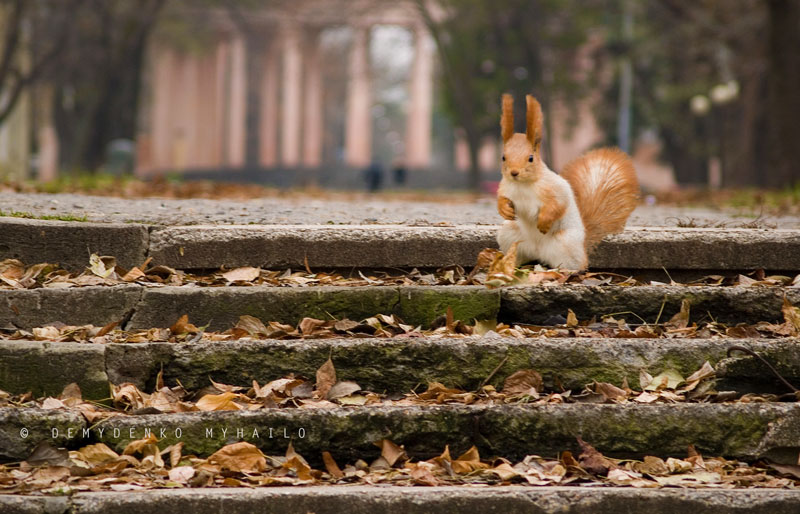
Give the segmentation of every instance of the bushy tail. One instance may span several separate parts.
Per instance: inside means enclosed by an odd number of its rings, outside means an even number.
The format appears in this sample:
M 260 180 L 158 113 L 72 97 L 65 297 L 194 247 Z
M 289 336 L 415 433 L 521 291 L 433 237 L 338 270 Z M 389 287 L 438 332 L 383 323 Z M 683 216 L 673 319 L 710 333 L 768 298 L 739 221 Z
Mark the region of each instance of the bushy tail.
M 617 148 L 601 148 L 590 152 L 566 165 L 561 174 L 570 184 L 574 192 L 586 232 L 586 248 L 590 251 L 605 235 L 621 232 L 624 228 L 627 219 L 637 204 L 639 196 L 639 186 L 634 167 L 629 156 Z

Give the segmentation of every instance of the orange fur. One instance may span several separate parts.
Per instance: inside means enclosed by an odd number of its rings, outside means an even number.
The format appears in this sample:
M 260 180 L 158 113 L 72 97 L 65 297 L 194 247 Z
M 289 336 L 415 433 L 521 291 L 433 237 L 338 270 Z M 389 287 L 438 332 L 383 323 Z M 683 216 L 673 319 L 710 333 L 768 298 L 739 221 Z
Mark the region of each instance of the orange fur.
M 503 94 L 502 99 L 501 133 L 504 142 L 508 141 L 514 134 L 514 130 L 513 97 L 509 94 Z
M 537 228 L 541 233 L 546 234 L 557 220 L 564 216 L 567 206 L 563 202 L 559 201 L 555 192 L 549 184 L 540 184 L 537 189 L 537 194 L 541 202 L 542 206 L 539 211 L 537 221 Z
M 499 214 L 505 219 L 510 220 L 514 220 L 516 217 L 515 209 L 511 200 L 504 196 L 500 195 L 497 200 L 498 210 Z
M 586 247 L 589 251 L 606 235 L 621 232 L 624 228 L 626 221 L 638 202 L 639 188 L 635 170 L 629 157 L 618 148 L 602 148 L 590 152 L 566 165 L 560 174 L 571 184 L 586 231 Z
M 542 131 L 543 119 L 541 106 L 539 103 L 532 95 L 527 95 L 526 98 L 527 109 L 526 124 L 526 136 L 530 142 L 534 149 L 534 151 L 538 152 L 542 138 Z

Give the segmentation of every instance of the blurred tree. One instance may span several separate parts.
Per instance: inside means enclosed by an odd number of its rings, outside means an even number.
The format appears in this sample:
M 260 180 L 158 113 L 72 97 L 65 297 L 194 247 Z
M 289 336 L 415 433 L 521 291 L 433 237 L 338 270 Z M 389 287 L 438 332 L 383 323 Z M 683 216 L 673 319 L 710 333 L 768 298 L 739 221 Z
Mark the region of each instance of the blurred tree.
M 48 77 L 56 87 L 55 119 L 62 150 L 62 165 L 68 168 L 96 170 L 103 162 L 108 142 L 120 138 L 131 139 L 135 137 L 142 68 L 148 40 L 167 0 L 83 0 L 73 18 L 71 29 L 58 69 L 53 71 Z M 46 26 L 38 34 L 43 40 L 46 36 Z
M 31 86 L 56 64 L 64 49 L 64 43 L 71 24 L 70 17 L 80 0 L 0 0 L 0 69 L 0 124 L 10 115 L 22 93 Z M 32 31 L 46 24 L 50 32 L 46 41 L 41 41 L 32 37 Z
M 630 56 L 634 64 L 634 127 L 639 130 L 655 128 L 664 142 L 664 157 L 673 165 L 678 183 L 708 186 L 711 163 L 720 166 L 722 186 L 755 186 L 784 187 L 800 181 L 800 146 L 796 143 L 800 132 L 795 122 L 800 116 L 800 3 L 796 0 L 747 0 L 711 1 L 653 0 L 637 4 L 637 24 L 633 42 L 629 45 L 618 44 L 619 30 L 610 31 L 609 47 L 618 55 Z M 609 132 L 616 126 L 617 92 L 612 88 L 598 107 L 598 119 Z M 622 26 L 620 19 L 611 19 L 612 27 Z
M 525 108 L 524 95 L 533 93 L 539 100 L 545 112 L 546 132 L 549 133 L 550 110 L 557 97 L 570 106 L 586 92 L 589 81 L 579 73 L 576 53 L 585 42 L 600 13 L 601 2 L 569 0 L 442 0 L 433 1 L 416 0 L 417 7 L 437 44 L 444 78 L 443 97 L 446 109 L 455 123 L 464 130 L 470 156 L 470 185 L 477 191 L 480 187 L 480 172 L 477 156 L 482 140 L 487 136 L 496 137 L 499 132 L 500 97 L 503 92 L 512 92 L 517 100 L 515 109 L 521 130 Z M 545 149 L 549 143 L 545 135 Z

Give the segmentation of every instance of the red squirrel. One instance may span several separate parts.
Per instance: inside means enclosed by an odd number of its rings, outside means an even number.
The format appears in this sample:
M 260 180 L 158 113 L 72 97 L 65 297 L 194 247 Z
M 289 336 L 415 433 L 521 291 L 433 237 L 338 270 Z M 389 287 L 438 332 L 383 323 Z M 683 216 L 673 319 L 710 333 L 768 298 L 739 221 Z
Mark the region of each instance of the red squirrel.
M 626 221 L 638 202 L 639 188 L 635 170 L 629 156 L 617 148 L 603 148 L 591 151 L 567 164 L 560 175 L 550 170 L 542 160 L 540 150 L 542 135 L 542 111 L 539 103 L 532 95 L 527 95 L 526 134 L 514 133 L 513 98 L 507 94 L 502 97 L 501 133 L 503 141 L 502 178 L 498 191 L 498 212 L 506 219 L 497 236 L 500 249 L 505 253 L 517 241 L 517 264 L 534 259 L 550 267 L 584 271 L 588 266 L 588 252 L 608 234 L 622 232 Z

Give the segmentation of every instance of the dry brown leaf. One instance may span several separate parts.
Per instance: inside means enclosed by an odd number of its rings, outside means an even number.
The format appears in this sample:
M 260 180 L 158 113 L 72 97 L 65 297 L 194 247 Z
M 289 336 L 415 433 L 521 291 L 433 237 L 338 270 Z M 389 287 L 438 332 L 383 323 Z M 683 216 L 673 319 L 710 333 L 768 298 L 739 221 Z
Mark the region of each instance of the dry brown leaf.
M 344 474 L 339 467 L 329 452 L 323 451 L 322 453 L 323 461 L 327 471 L 333 478 L 338 479 L 343 478 Z
M 613 469 L 617 467 L 613 462 L 606 458 L 598 451 L 595 448 L 578 437 L 577 440 L 582 450 L 581 454 L 579 456 L 579 461 L 582 468 L 591 473 L 598 475 L 606 475 L 610 469 Z
M 92 465 L 96 465 L 111 460 L 117 460 L 120 456 L 106 445 L 102 443 L 95 444 L 86 446 L 75 452 L 70 452 L 70 457 L 82 460 Z
M 571 310 L 573 309 L 568 309 L 568 313 L 567 317 L 566 326 L 570 328 L 574 328 L 578 327 L 578 321 L 577 317 L 573 311 Z
M 782 311 L 786 325 L 790 332 L 790 335 L 795 336 L 800 335 L 800 308 L 793 306 L 784 296 L 782 308 Z
M 316 371 L 316 386 L 319 398 L 325 398 L 330 390 L 337 382 L 335 368 L 331 359 L 330 358 Z
M 479 453 L 476 447 L 472 446 L 469 450 L 460 456 L 455 460 L 451 462 L 452 468 L 454 472 L 464 474 L 469 473 L 476 470 L 489 468 L 489 465 L 480 461 Z
M 540 374 L 534 370 L 529 369 L 520 370 L 507 377 L 501 392 L 510 395 L 526 395 L 537 396 L 538 392 L 542 390 L 542 378 Z
M 304 336 L 309 336 L 314 335 L 317 331 L 325 326 L 327 322 L 318 319 L 306 317 L 302 319 L 298 326 L 298 328 Z
M 401 466 L 404 462 L 408 460 L 408 456 L 403 448 L 386 439 L 382 439 L 374 444 L 380 448 L 381 448 L 381 457 L 385 460 L 389 467 Z
M 195 469 L 191 466 L 182 466 L 180 467 L 174 467 L 169 471 L 168 476 L 170 480 L 175 482 L 182 483 L 186 483 L 195 476 Z
M 292 442 L 290 442 L 287 449 L 286 456 L 286 462 L 282 465 L 286 469 L 293 470 L 299 479 L 305 481 L 313 480 L 310 467 L 306 460 L 294 450 Z
M 255 280 L 260 276 L 261 270 L 260 268 L 248 267 L 241 267 L 222 273 L 222 277 L 226 279 L 229 282 L 251 282 Z
M 240 406 L 233 402 L 240 397 L 240 395 L 232 392 L 227 392 L 217 395 L 208 394 L 199 399 L 196 404 L 197 410 L 206 411 L 217 411 L 240 410 Z
M 608 400 L 623 400 L 628 397 L 628 392 L 624 389 L 615 386 L 609 383 L 603 382 L 595 382 L 594 387 L 594 392 L 601 394 Z
M 209 463 L 217 465 L 221 468 L 236 472 L 253 473 L 262 472 L 267 469 L 266 457 L 257 447 L 250 443 L 246 442 L 239 442 L 225 446 L 213 454 L 208 459 Z
M 690 317 L 690 301 L 687 299 L 682 299 L 680 311 L 673 316 L 664 326 L 669 330 L 678 330 L 687 328 Z
M 134 267 L 126 273 L 121 279 L 125 282 L 133 282 L 142 279 L 146 277 L 145 273 L 138 267 Z
M 169 329 L 172 334 L 177 335 L 188 333 L 196 333 L 200 331 L 197 327 L 190 323 L 189 324 L 189 320 L 188 315 L 184 314 Z
M 332 400 L 348 396 L 361 390 L 361 387 L 356 383 L 352 381 L 341 381 L 336 383 L 333 387 L 331 387 L 326 395 L 326 399 Z
M 247 315 L 242 315 L 233 330 L 237 338 L 240 338 L 245 336 L 258 337 L 270 337 L 271 330 L 268 329 L 261 320 L 255 317 Z

